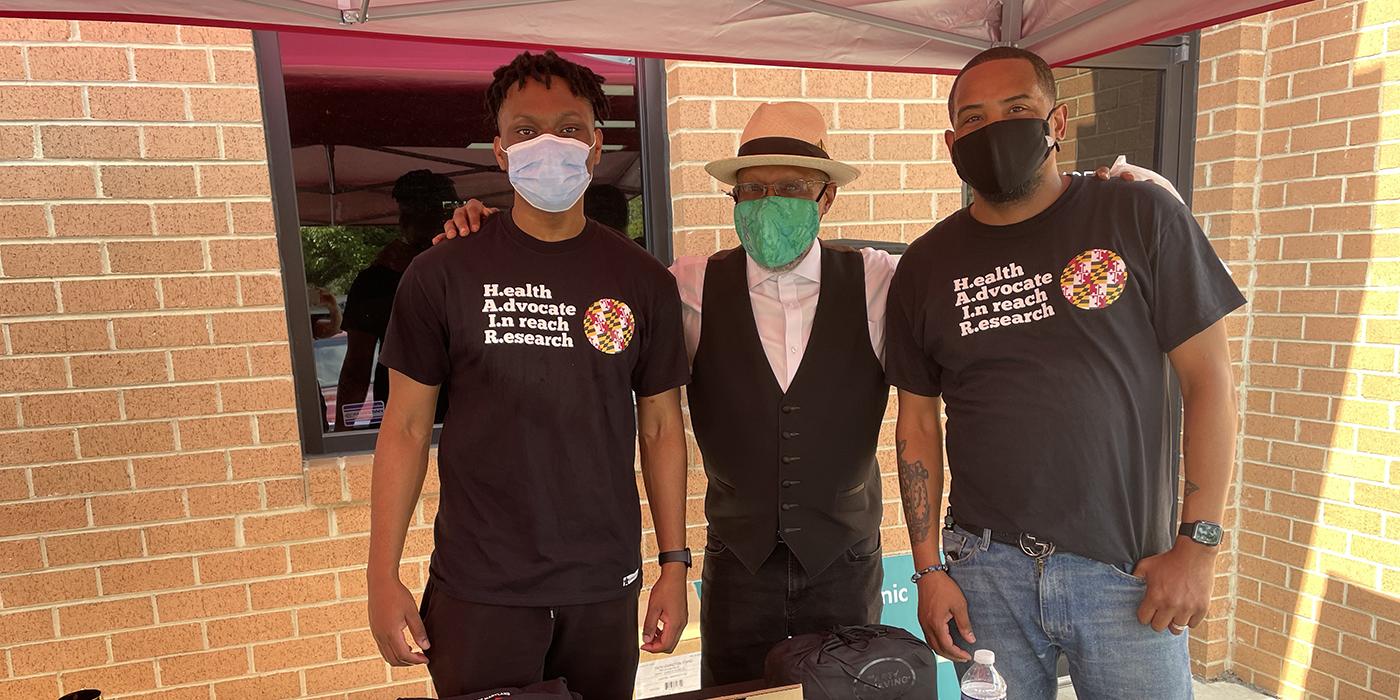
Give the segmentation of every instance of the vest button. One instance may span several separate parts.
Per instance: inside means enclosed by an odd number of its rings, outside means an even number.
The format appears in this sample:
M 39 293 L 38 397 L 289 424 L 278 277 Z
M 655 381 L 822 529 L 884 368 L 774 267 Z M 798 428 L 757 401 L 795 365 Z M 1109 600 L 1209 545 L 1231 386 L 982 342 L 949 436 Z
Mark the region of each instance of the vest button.
M 785 503 L 780 506 L 783 511 L 788 511 L 793 509 L 799 507 L 799 505 L 794 503 Z
M 785 464 L 791 464 L 800 461 L 801 458 L 797 456 L 784 456 L 781 461 Z
M 797 432 L 785 431 L 781 434 L 783 439 L 794 439 L 801 434 Z
M 783 413 L 790 414 L 795 412 L 800 411 L 801 407 L 796 405 L 784 405 L 781 409 Z

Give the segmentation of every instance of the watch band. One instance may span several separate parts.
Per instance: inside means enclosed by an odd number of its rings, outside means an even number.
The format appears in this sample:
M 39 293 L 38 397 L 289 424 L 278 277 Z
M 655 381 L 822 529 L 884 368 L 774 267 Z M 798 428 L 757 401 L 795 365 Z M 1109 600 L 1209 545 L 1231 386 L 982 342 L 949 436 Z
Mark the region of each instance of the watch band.
M 673 550 L 660 553 L 657 558 L 658 564 L 662 565 L 670 563 L 683 563 L 687 568 L 691 568 L 692 564 L 692 556 L 689 548 L 684 548 L 679 550 Z
M 1220 543 L 1218 538 L 1213 542 L 1201 539 L 1198 535 L 1198 526 L 1205 525 L 1219 532 L 1222 526 L 1218 523 L 1206 520 L 1197 520 L 1199 521 L 1183 522 L 1178 529 L 1178 535 L 1186 537 L 1199 544 L 1206 546 L 1218 546 Z

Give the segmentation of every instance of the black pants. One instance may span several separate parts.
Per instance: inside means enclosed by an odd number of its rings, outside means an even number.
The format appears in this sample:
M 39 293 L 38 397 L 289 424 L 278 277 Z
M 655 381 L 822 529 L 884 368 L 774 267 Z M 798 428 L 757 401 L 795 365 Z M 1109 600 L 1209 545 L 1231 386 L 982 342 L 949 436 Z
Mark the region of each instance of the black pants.
M 571 690 L 590 700 L 632 697 L 639 653 L 638 588 L 619 599 L 590 604 L 554 607 L 524 607 L 487 605 L 459 600 L 435 589 L 431 580 L 424 593 L 421 612 L 430 643 L 428 668 L 439 696 L 451 696 L 506 687 L 522 687 L 544 680 L 563 677 Z
M 776 644 L 791 636 L 824 631 L 839 625 L 860 625 L 878 623 L 881 613 L 882 561 L 878 534 L 849 549 L 823 571 L 810 576 L 785 545 L 780 544 L 755 574 L 750 572 L 719 541 L 711 537 L 705 554 L 701 600 L 702 684 L 709 687 L 763 678 L 765 654 Z

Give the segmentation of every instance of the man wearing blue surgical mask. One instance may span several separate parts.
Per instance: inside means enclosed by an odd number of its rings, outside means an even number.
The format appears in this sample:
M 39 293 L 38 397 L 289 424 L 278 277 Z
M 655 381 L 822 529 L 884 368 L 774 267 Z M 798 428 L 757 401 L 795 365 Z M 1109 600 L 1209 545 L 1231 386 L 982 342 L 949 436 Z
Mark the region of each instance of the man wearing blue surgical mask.
M 1014 698 L 1053 700 L 1057 660 L 1064 654 L 1079 698 L 1190 698 L 1192 691 L 1185 632 L 1207 614 L 1235 443 L 1235 396 L 1224 317 L 1245 301 L 1187 208 L 1162 187 L 1061 175 L 1052 156 L 1068 122 L 1049 67 L 1034 53 L 1003 46 L 975 56 L 955 80 L 948 103 L 953 128 L 945 135 L 959 176 L 973 188 L 974 201 L 911 244 L 890 287 L 887 317 L 887 377 L 900 390 L 896 439 L 902 496 L 915 563 L 920 618 L 929 643 L 939 653 L 965 665 L 974 649 L 991 649 Z M 1178 515 L 1173 369 L 1180 382 L 1184 417 L 1185 488 Z M 935 525 L 944 475 L 940 399 L 946 404 L 950 507 L 941 530 Z
M 380 360 L 390 371 L 391 395 L 377 442 L 373 474 L 368 582 L 370 626 L 383 657 L 393 665 L 427 664 L 439 696 L 463 695 L 564 677 L 570 689 L 590 698 L 630 697 L 638 656 L 641 518 L 634 469 L 634 444 L 640 443 L 641 465 L 662 562 L 642 627 L 642 650 L 669 654 L 686 624 L 685 443 L 678 390 L 688 379 L 679 299 L 673 278 L 647 251 L 584 216 L 582 199 L 602 150 L 603 135 L 595 126 L 607 109 L 599 75 L 548 52 L 522 55 L 496 71 L 486 99 L 499 131 L 493 149 L 515 192 L 514 207 L 462 244 L 436 247 L 414 258 L 400 282 Z M 438 392 L 451 395 L 437 455 L 441 489 L 434 530 L 434 551 L 421 607 L 399 578 L 401 552 L 426 471 Z

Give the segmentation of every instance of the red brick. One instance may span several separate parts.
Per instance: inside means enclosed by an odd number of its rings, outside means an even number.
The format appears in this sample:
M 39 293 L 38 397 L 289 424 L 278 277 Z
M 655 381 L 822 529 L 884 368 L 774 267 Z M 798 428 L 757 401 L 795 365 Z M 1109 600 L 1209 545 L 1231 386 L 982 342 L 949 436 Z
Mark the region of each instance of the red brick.
M 225 126 L 220 128 L 223 135 L 224 156 L 229 160 L 246 160 L 261 161 L 267 159 L 267 151 L 263 131 L 260 127 L 241 127 Z
M 369 548 L 367 537 L 353 537 L 313 543 L 294 545 L 291 548 L 292 571 L 311 571 L 362 566 L 366 559 Z
M 211 384 L 196 384 L 164 387 L 146 387 L 126 390 L 123 395 L 127 418 L 137 420 L 159 418 L 173 418 L 183 416 L 197 416 L 215 414 L 218 410 L 218 398 L 216 386 Z
M 238 648 L 194 654 L 188 654 L 164 658 L 159 661 L 162 683 L 175 685 L 243 676 L 249 671 L 248 651 L 243 648 Z
M 242 306 L 246 307 L 267 306 L 284 306 L 281 276 L 273 274 L 260 274 L 258 275 L 244 275 L 239 277 L 239 288 Z
M 299 674 L 295 672 L 262 675 L 216 683 L 214 687 L 215 697 L 242 698 L 293 698 L 301 695 Z
M 85 457 L 103 457 L 174 451 L 175 447 L 173 427 L 167 422 L 137 423 L 128 423 L 112 425 L 80 427 L 78 431 L 80 453 Z
M 131 487 L 125 460 L 111 460 L 96 462 L 79 462 L 32 468 L 32 475 L 35 497 L 88 494 L 126 490 Z
M 18 354 L 72 352 L 106 350 L 111 348 L 106 320 L 79 320 L 50 321 L 14 324 L 10 326 L 12 352 Z M 40 422 L 35 425 L 53 424 Z
M 139 44 L 174 43 L 178 39 L 175 25 L 143 23 L 83 21 L 79 25 L 82 40 L 86 42 L 116 44 Z
M 336 637 L 332 635 L 257 645 L 253 648 L 254 666 L 258 672 L 274 671 L 335 661 L 337 657 Z
M 317 509 L 293 513 L 246 517 L 243 521 L 244 539 L 249 545 L 253 545 L 324 538 L 330 533 L 326 511 Z
M 280 341 L 287 339 L 287 329 L 285 315 L 279 311 L 255 311 L 218 314 L 213 314 L 214 339 L 216 343 L 244 343 Z
M 305 671 L 306 687 L 309 693 L 316 694 L 380 684 L 385 682 L 387 665 L 380 659 L 371 659 L 309 669 Z
M 141 242 L 109 243 L 107 247 L 111 271 L 119 274 L 126 273 L 147 274 L 205 270 L 204 249 L 199 241 Z
M 208 552 L 213 550 L 226 549 L 235 546 L 235 528 L 233 519 L 217 519 L 215 520 L 198 520 L 174 524 L 149 527 L 145 530 L 147 547 L 151 555 L 159 555 L 177 553 Z
M 148 628 L 115 634 L 111 637 L 112 655 L 116 662 L 155 658 L 198 651 L 203 648 L 203 637 L 199 624 L 182 624 Z
M 19 391 L 34 391 L 48 389 L 67 388 L 66 370 L 62 358 L 54 357 L 36 358 L 0 359 L 0 391 L 10 392 Z M 0 285 L 0 295 L 8 291 L 15 285 Z
M 117 595 L 175 588 L 184 588 L 194 585 L 195 581 L 192 559 L 185 558 L 151 560 L 122 564 L 116 564 L 99 567 L 103 595 Z
M 79 639 L 63 640 L 12 648 L 10 652 L 11 662 L 16 676 L 24 676 L 49 673 L 72 668 L 80 668 L 103 665 L 108 662 L 109 657 L 105 641 L 100 637 L 88 637 Z
M 191 517 L 204 517 L 220 515 L 240 514 L 261 509 L 261 496 L 257 483 L 239 483 L 188 489 L 188 495 Z
M 291 612 L 275 612 L 250 615 L 209 621 L 208 626 L 209 647 L 214 648 L 247 644 L 289 638 L 296 635 Z M 261 666 L 257 666 L 257 652 L 255 647 L 254 654 L 255 664 L 261 671 Z
M 139 134 L 136 127 L 97 126 L 41 126 L 41 138 L 44 158 L 61 159 L 67 158 L 86 160 L 119 159 L 134 159 L 140 157 Z
M 230 206 L 233 219 L 234 232 L 238 234 L 276 234 L 276 226 L 273 209 L 270 202 L 232 202 Z
M 0 18 L 0 40 L 7 41 L 40 42 L 67 41 L 70 37 L 70 23 L 66 20 L 44 20 L 22 18 Z
M 77 82 L 122 81 L 130 79 L 125 50 L 117 47 L 75 46 L 34 46 L 28 48 L 28 63 L 32 79 L 43 81 L 62 81 Z
M 198 418 L 179 420 L 179 429 L 181 449 L 193 449 L 200 450 L 253 444 L 252 419 L 246 416 L 218 416 L 209 418 Z M 235 478 L 244 478 L 239 475 L 235 465 Z
M 43 206 L 37 205 L 8 205 L 0 207 L 0 239 L 37 238 L 43 238 L 48 237 L 48 227 Z
M 230 615 L 248 611 L 246 587 L 241 585 L 214 587 L 205 585 L 193 590 L 157 595 L 156 602 L 161 621 L 165 623 Z
M 50 86 L 6 85 L 0 87 L 0 119 L 11 120 L 29 120 L 74 119 L 84 117 L 82 88 L 74 86 Z
M 93 387 L 154 384 L 166 381 L 167 372 L 163 353 L 112 353 L 114 354 L 74 356 L 70 359 L 74 387 Z
M 205 555 L 198 558 L 198 566 L 201 584 L 216 583 L 242 579 L 261 578 L 285 574 L 288 570 L 286 549 L 282 547 L 267 547 L 255 549 L 246 549 L 235 552 Z
M 98 602 L 90 602 L 59 608 L 58 613 L 60 631 L 63 637 L 145 626 L 154 622 L 152 601 L 148 596 L 130 599 Z
M 88 91 L 91 116 L 95 119 L 116 121 L 157 122 L 186 120 L 185 96 L 182 90 L 174 88 L 138 87 L 89 87 Z
M 37 464 L 70 460 L 76 457 L 73 441 L 73 430 L 38 430 L 37 431 L 9 432 L 0 433 L 0 465 Z M 4 529 L 4 525 L 0 525 L 0 530 Z
M 229 276 L 208 277 L 202 276 L 164 278 L 159 280 L 164 308 L 199 309 L 227 308 L 237 305 L 238 297 L 237 277 Z
M 281 476 L 302 475 L 302 461 L 300 445 L 288 445 L 234 450 L 230 451 L 234 479 L 238 480 Z
M 228 122 L 261 123 L 262 119 L 261 104 L 258 90 L 254 88 L 190 88 L 191 114 L 195 120 L 206 122 Z
M 176 381 L 196 381 L 214 379 L 240 378 L 249 376 L 247 352 L 242 348 L 202 348 L 172 351 L 171 355 Z
M 96 236 L 143 236 L 152 234 L 150 206 L 142 204 L 71 204 L 53 206 L 54 229 L 57 236 L 89 237 Z
M 197 188 L 194 168 L 190 166 L 123 165 L 123 166 L 101 166 L 101 177 L 104 196 L 114 198 L 153 199 L 187 198 L 195 196 Z
M 90 198 L 95 195 L 94 173 L 92 167 L 68 165 L 19 165 L 0 168 L 0 199 L 13 200 L 44 200 Z
M 207 315 L 175 315 L 147 316 L 136 318 L 118 318 L 113 321 L 113 332 L 117 349 L 168 348 L 186 346 L 199 346 L 209 344 L 209 327 Z
M 153 310 L 159 308 L 159 301 L 154 281 L 149 279 L 99 279 L 66 282 L 60 283 L 60 292 L 63 299 L 64 311 L 68 313 L 87 313 L 117 311 L 136 311 Z
M 50 281 L 35 281 L 35 283 L 20 283 L 0 284 L 0 315 L 9 318 L 46 314 L 52 314 L 59 309 L 59 301 Z
M 167 520 L 175 520 L 185 516 L 185 508 L 180 490 L 170 490 L 98 496 L 91 499 L 94 525 L 103 525 L 126 524 Z
M 267 166 L 258 165 L 200 165 L 200 191 L 203 197 L 266 195 L 270 193 L 270 186 Z
M 23 540 L 16 540 L 0 541 L 0 574 L 9 574 L 44 569 L 44 562 L 40 541 L 37 537 Z
M 197 49 L 152 49 L 136 48 L 134 52 L 134 66 L 136 79 L 140 81 L 162 83 L 206 83 L 210 80 L 209 63 L 209 55 L 206 51 Z
M 96 597 L 98 592 L 96 570 L 88 568 L 37 573 L 0 578 L 0 596 L 8 607 L 23 607 Z
M 210 257 L 213 271 L 248 271 L 277 270 L 279 266 L 276 238 L 249 238 L 210 242 Z
M 180 42 L 187 45 L 226 45 L 251 46 L 251 36 L 249 30 L 196 26 L 180 26 Z
M 45 546 L 50 566 L 67 566 L 73 564 L 89 563 L 123 559 L 137 558 L 143 555 L 141 537 L 139 530 L 127 529 L 79 533 L 71 535 L 45 537 Z
M 199 126 L 144 126 L 144 158 L 151 160 L 195 160 L 210 159 L 219 157 L 218 133 L 215 127 Z M 215 206 L 222 208 L 221 204 Z

